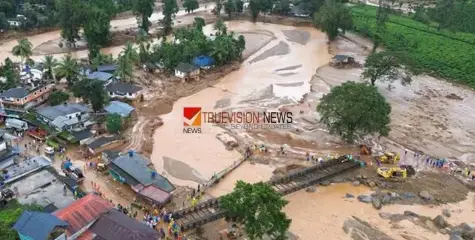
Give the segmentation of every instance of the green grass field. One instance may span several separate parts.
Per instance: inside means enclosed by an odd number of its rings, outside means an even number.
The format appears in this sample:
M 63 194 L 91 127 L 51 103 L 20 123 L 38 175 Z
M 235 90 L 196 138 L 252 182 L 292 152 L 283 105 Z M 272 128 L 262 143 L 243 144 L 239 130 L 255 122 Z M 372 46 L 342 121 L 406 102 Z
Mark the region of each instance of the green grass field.
M 383 44 L 388 50 L 398 51 L 405 50 L 412 58 L 412 64 L 429 74 L 439 76 L 475 88 L 475 35 L 467 33 L 455 33 L 447 31 L 438 31 L 435 27 L 426 25 L 406 17 L 391 15 L 386 26 L 386 32 L 382 34 Z M 370 37 L 376 32 L 376 8 L 368 6 L 363 7 L 359 6 L 352 7 L 353 19 L 356 30 Z

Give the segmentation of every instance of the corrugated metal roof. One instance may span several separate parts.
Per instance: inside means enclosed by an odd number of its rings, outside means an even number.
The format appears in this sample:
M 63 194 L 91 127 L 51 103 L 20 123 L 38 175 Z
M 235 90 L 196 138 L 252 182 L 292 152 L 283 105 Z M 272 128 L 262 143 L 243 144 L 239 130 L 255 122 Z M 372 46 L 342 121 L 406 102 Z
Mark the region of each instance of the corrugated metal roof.
M 40 115 L 52 121 L 53 121 L 58 117 L 62 116 L 66 116 L 66 115 L 79 112 L 83 113 L 84 112 L 89 112 L 91 111 L 86 105 L 78 103 L 72 103 L 68 104 L 63 104 L 55 106 L 51 106 L 38 109 L 37 112 Z
M 115 159 L 113 163 L 139 182 L 145 186 L 154 185 L 159 188 L 167 192 L 175 191 L 175 187 L 169 181 L 169 180 L 157 173 L 153 178 L 152 173 L 153 170 L 147 167 L 148 160 L 141 155 L 136 153 L 131 154 L 126 154 Z
M 193 60 L 193 64 L 196 66 L 201 67 L 211 66 L 214 65 L 215 62 L 213 58 L 208 56 L 202 55 L 197 57 L 196 56 Z
M 151 185 L 141 189 L 138 193 L 141 195 L 151 199 L 157 202 L 161 205 L 163 205 L 169 201 L 171 199 L 172 195 L 172 194 L 169 193 L 164 191 L 153 185 Z
M 20 217 L 16 222 L 13 227 L 19 234 L 30 237 L 31 239 L 38 240 L 46 240 L 55 227 L 60 226 L 65 227 L 69 225 L 66 222 L 59 219 L 55 216 L 51 214 L 47 213 L 31 211 L 24 211 Z
M 95 194 L 89 194 L 84 197 L 74 202 L 67 207 L 59 210 L 53 213 L 54 215 L 68 223 L 69 225 L 67 228 L 69 236 L 75 233 L 91 222 L 100 217 L 100 215 L 108 211 L 114 207 L 113 204 Z
M 114 135 L 110 136 L 102 136 L 93 140 L 92 142 L 88 144 L 88 147 L 93 150 L 94 150 L 110 143 L 117 141 L 121 139 L 121 137 Z
M 135 110 L 133 107 L 125 103 L 118 101 L 111 101 L 109 105 L 105 107 L 104 108 L 105 111 L 109 113 L 122 115 L 122 117 L 126 117 L 130 115 L 131 112 Z
M 115 64 L 105 64 L 101 65 L 97 67 L 97 71 L 102 72 L 106 72 L 113 71 L 117 70 L 117 65 Z
M 107 91 L 121 94 L 127 93 L 131 93 L 132 94 L 142 90 L 142 87 L 136 85 L 125 83 L 119 82 L 115 82 L 107 85 L 106 88 Z
M 112 209 L 100 217 L 88 230 L 92 232 L 97 235 L 99 239 L 122 240 L 150 240 L 159 239 L 159 232 L 153 229 L 148 226 L 133 219 L 115 209 Z
M 25 97 L 29 94 L 28 90 L 22 87 L 15 87 L 17 88 L 12 88 L 0 94 L 0 97 L 5 98 L 21 98 Z
M 109 73 L 105 72 L 93 72 L 89 74 L 88 73 L 87 78 L 90 79 L 103 81 L 107 81 L 113 77 L 113 75 Z

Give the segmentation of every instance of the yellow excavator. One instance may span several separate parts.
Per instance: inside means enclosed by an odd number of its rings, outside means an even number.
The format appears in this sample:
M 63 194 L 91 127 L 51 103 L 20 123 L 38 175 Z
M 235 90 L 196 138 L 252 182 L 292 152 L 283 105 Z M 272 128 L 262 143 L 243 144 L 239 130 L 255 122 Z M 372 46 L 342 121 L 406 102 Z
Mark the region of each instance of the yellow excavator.
M 378 156 L 376 156 L 376 160 L 379 160 L 381 163 L 386 164 L 396 164 L 399 162 L 400 158 L 400 157 L 399 153 L 393 152 L 386 152 L 382 155 Z
M 412 166 L 408 165 L 402 165 L 399 167 L 384 167 L 378 168 L 377 172 L 381 177 L 388 178 L 406 178 L 409 176 L 414 176 L 416 172 L 414 168 Z

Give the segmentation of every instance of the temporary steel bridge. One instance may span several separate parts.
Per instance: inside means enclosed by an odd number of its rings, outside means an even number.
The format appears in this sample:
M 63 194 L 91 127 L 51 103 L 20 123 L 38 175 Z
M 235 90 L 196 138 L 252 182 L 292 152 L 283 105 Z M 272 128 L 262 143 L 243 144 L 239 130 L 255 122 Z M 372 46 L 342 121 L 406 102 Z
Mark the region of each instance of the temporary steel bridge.
M 316 184 L 329 179 L 339 174 L 357 168 L 361 164 L 357 161 L 349 160 L 344 156 L 337 159 L 331 160 L 309 167 L 292 172 L 285 176 L 266 182 L 269 184 L 278 192 L 284 195 L 286 195 Z M 176 211 L 171 214 L 176 223 L 180 225 L 183 231 L 198 227 L 221 218 L 225 216 L 225 210 L 220 208 L 220 198 L 215 199 L 211 199 L 191 207 Z

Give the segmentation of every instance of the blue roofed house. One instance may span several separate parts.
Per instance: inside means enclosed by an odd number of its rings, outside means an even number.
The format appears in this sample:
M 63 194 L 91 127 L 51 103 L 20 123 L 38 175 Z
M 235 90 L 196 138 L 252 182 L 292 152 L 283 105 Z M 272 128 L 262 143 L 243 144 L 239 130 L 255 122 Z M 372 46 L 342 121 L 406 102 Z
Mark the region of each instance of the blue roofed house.
M 59 131 L 80 131 L 95 123 L 91 120 L 90 112 L 92 112 L 90 108 L 83 104 L 77 103 L 71 103 L 54 106 L 50 106 L 38 109 L 37 112 L 37 119 L 45 123 Z
M 21 240 L 66 240 L 66 228 L 69 224 L 64 221 L 51 214 L 42 212 L 30 211 L 24 211 L 12 228 L 17 231 Z
M 116 64 L 102 64 L 104 65 L 100 65 L 97 67 L 97 71 L 100 72 L 104 72 L 112 74 L 116 73 L 115 72 L 118 68 Z
M 116 80 L 116 79 L 113 74 L 112 74 L 105 72 L 100 72 L 96 71 L 89 74 L 87 76 L 88 79 L 97 80 L 104 82 L 104 84 L 110 83 L 112 81 Z
M 193 60 L 193 65 L 194 65 L 203 69 L 208 69 L 212 67 L 215 63 L 215 61 L 212 57 L 204 55 L 200 55 L 202 56 L 195 57 Z
M 172 193 L 175 189 L 174 185 L 166 178 L 157 173 L 156 171 L 147 166 L 150 165 L 150 161 L 143 156 L 130 150 L 128 153 L 120 156 L 109 162 L 108 166 L 110 170 L 109 171 L 114 178 L 123 183 L 130 185 L 132 189 L 136 192 L 138 196 L 150 202 L 159 206 L 162 206 L 172 199 Z
M 122 117 L 128 117 L 135 109 L 135 108 L 126 103 L 125 103 L 118 101 L 112 101 L 103 109 L 107 112 L 111 114 L 118 114 Z

